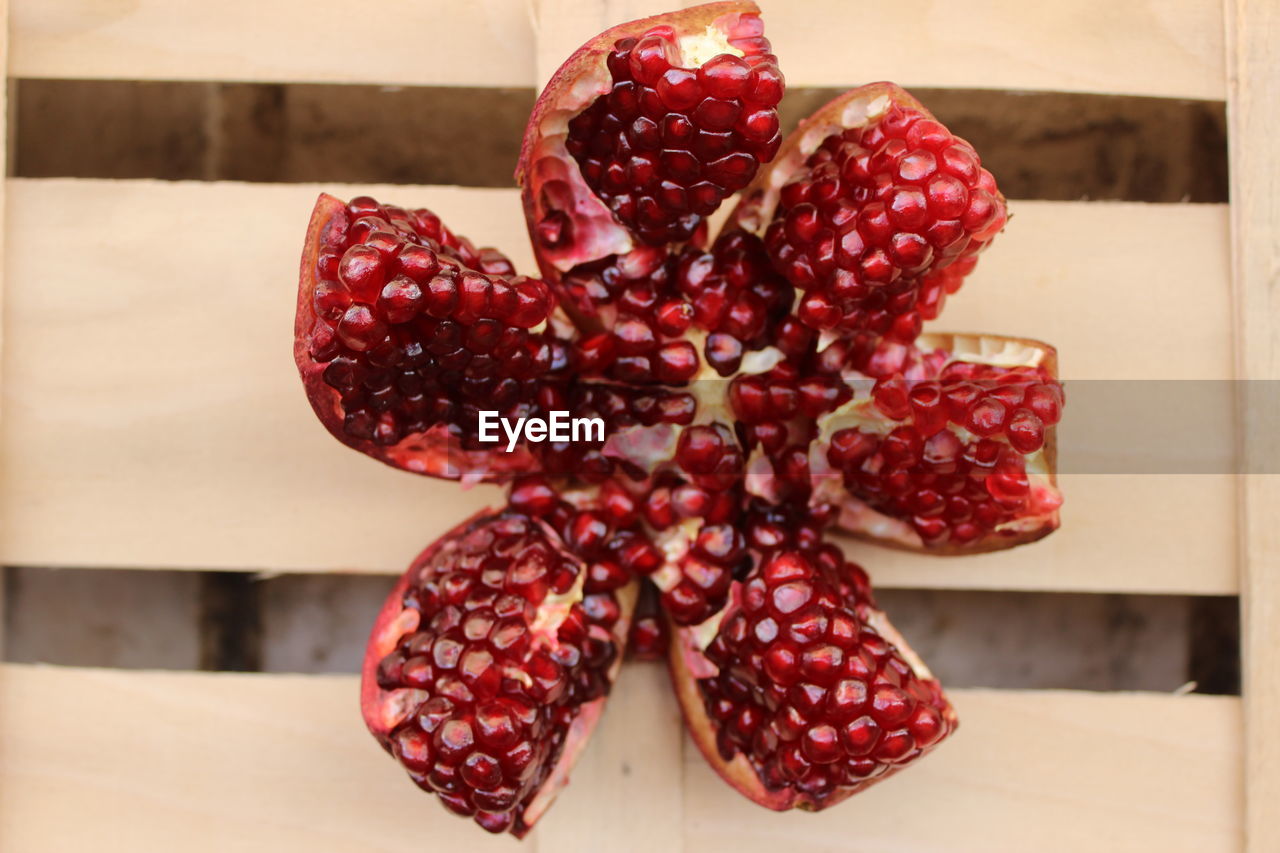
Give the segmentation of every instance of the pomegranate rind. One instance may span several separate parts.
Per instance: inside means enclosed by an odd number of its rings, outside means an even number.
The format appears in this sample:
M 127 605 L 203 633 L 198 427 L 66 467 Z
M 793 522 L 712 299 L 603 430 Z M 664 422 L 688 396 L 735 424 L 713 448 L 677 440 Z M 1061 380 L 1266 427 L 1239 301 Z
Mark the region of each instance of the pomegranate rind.
M 611 80 L 605 61 L 617 40 L 630 36 L 639 36 L 655 26 L 670 26 L 678 37 L 712 31 L 728 36 L 741 30 L 755 30 L 757 26 L 743 22 L 743 16 L 759 16 L 760 10 L 754 2 L 736 0 L 706 4 L 629 22 L 608 29 L 579 48 L 554 73 L 535 104 L 524 135 L 515 178 L 520 187 L 526 222 L 542 276 L 553 285 L 572 267 L 616 254 L 623 255 L 636 246 L 631 234 L 587 185 L 577 164 L 564 145 L 569 120 L 611 89 Z M 538 238 L 538 225 L 551 211 L 563 211 L 571 220 L 572 233 L 564 246 L 548 247 Z
M 325 382 L 323 376 L 327 362 L 317 362 L 310 353 L 310 339 L 317 322 L 313 297 L 317 285 L 316 268 L 327 230 L 337 217 L 345 216 L 345 203 L 336 197 L 321 193 L 311 215 L 301 260 L 294 330 L 294 358 L 308 399 L 318 419 L 333 436 L 345 445 L 390 466 L 413 473 L 470 483 L 507 481 L 516 474 L 537 470 L 536 459 L 522 446 L 508 453 L 497 447 L 490 452 L 465 449 L 445 424 L 438 424 L 423 432 L 407 436 L 395 445 L 382 446 L 373 441 L 352 436 L 346 432 L 340 394 Z
M 497 514 L 501 511 L 491 508 L 479 511 L 444 534 L 420 553 L 398 580 L 384 601 L 371 630 L 361 668 L 360 700 L 362 716 L 369 731 L 387 751 L 391 751 L 389 736 L 425 698 L 425 692 L 409 689 L 385 691 L 377 683 L 378 664 L 394 650 L 405 633 L 416 630 L 420 617 L 419 611 L 403 608 L 403 599 L 409 585 L 447 542 L 463 534 L 479 521 Z M 523 838 L 568 783 L 570 772 L 581 755 L 602 715 L 608 697 L 604 696 L 578 706 L 559 758 L 542 786 L 518 816 L 510 832 L 518 838 Z M 620 608 L 620 617 L 610 632 L 619 650 L 608 672 L 608 683 L 615 683 L 624 658 L 631 620 L 638 597 L 638 581 L 614 592 Z
M 883 515 L 840 488 L 838 527 L 856 539 L 896 550 L 940 556 L 958 556 L 997 552 L 1041 540 L 1060 527 L 1061 494 L 1057 487 L 1057 456 L 1056 425 L 1046 428 L 1044 447 L 1040 450 L 1046 470 L 1035 485 L 1054 506 L 1050 510 L 1021 517 L 1016 521 L 1018 529 L 990 535 L 963 545 L 951 543 L 928 546 L 905 522 Z M 1044 368 L 1054 379 L 1058 378 L 1058 357 L 1056 348 L 1044 342 L 1028 338 L 986 334 L 930 332 L 921 335 L 914 344 L 921 349 L 940 349 L 953 354 L 960 360 L 981 358 L 983 353 L 993 353 L 1020 348 L 1034 354 L 1034 365 Z

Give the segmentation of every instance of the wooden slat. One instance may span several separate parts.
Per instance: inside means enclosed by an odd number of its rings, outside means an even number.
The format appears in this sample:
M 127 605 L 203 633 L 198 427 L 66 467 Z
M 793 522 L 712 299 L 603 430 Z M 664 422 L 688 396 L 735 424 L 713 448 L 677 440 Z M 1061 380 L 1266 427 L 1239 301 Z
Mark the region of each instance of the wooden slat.
M 243 0 L 206 4 L 145 0 L 121 5 L 79 0 L 16 0 L 13 13 L 14 49 L 9 74 L 21 77 L 248 80 L 394 84 L 532 86 L 549 72 L 536 73 L 531 23 L 538 22 L 543 54 L 553 68 L 586 39 L 610 25 L 684 5 L 676 0 L 486 0 L 474 3 L 388 1 L 354 13 L 348 4 L 282 0 L 266 4 Z M 767 29 L 791 86 L 845 86 L 889 78 L 908 85 L 1059 90 L 1218 99 L 1224 96 L 1221 8 L 1209 0 L 1129 3 L 1059 0 L 1037 5 L 1032 15 L 1016 0 L 986 0 L 958 5 L 924 0 L 851 6 L 839 0 L 795 4 L 764 0 Z M 280 48 L 281 34 L 289 36 L 289 49 Z
M 0 558 L 11 564 L 314 571 L 398 571 L 418 549 L 467 513 L 498 498 L 492 487 L 463 492 L 455 485 L 396 472 L 341 447 L 315 422 L 298 384 L 288 351 L 299 241 L 316 187 L 21 179 L 12 181 L 6 307 L 10 319 L 0 489 L 9 534 L 0 544 Z M 1231 372 L 1223 207 L 1022 202 L 1009 229 L 947 312 L 948 326 L 1040 336 L 1059 345 L 1067 377 L 1225 378 Z M 1211 476 L 1090 477 L 1067 489 L 1067 527 L 1033 552 L 942 563 L 879 554 L 871 565 L 890 565 L 889 582 L 1061 589 L 1134 589 L 1158 592 L 1228 592 L 1235 589 L 1230 492 Z M 519 207 L 512 191 L 375 186 L 384 197 L 433 206 L 462 233 L 507 247 L 522 268 L 531 267 Z M 1096 556 L 1103 540 L 1133 558 L 1122 573 Z M 1190 541 L 1160 546 L 1179 527 L 1197 531 Z M 1143 294 L 1157 281 L 1165 298 L 1155 303 Z
M 770 39 L 790 86 L 848 87 L 878 80 L 893 80 L 903 85 L 1030 90 L 1052 90 L 1194 98 L 1222 100 L 1225 90 L 1220 6 L 1209 0 L 1183 0 L 1175 3 L 1054 0 L 1036 5 L 1033 13 L 1015 0 L 980 0 L 958 4 L 928 0 L 851 4 L 845 0 L 810 0 L 804 3 L 759 0 Z M 539 81 L 544 81 L 572 48 L 609 25 L 695 3 L 669 0 L 612 0 L 596 4 L 575 0 L 535 0 Z
M 1275 160 L 1275 141 L 1280 133 L 1280 7 L 1265 0 L 1226 0 L 1229 87 L 1228 110 L 1231 178 L 1231 216 L 1238 368 L 1240 378 L 1271 386 L 1280 380 L 1280 169 Z M 1269 473 L 1240 477 L 1242 594 L 1247 796 L 1246 831 L 1250 853 L 1280 850 L 1280 825 L 1276 819 L 1276 804 L 1280 802 L 1280 734 L 1276 728 L 1276 710 L 1280 705 L 1280 668 L 1276 660 L 1280 637 L 1280 475 Z M 1280 459 L 1280 407 L 1273 392 L 1252 389 L 1239 399 L 1245 429 L 1242 434 L 1244 458 L 1257 462 Z
M 1225 697 L 954 690 L 963 723 L 954 739 L 901 775 L 824 814 L 769 813 L 734 794 L 703 765 L 696 749 L 679 737 L 675 706 L 658 664 L 627 667 L 599 732 L 566 792 L 532 836 L 532 850 L 709 850 L 1004 851 L 1153 850 L 1206 852 L 1239 850 L 1240 771 L 1239 700 Z M 351 677 L 301 677 L 57 669 L 8 665 L 0 674 L 0 838 L 11 853 L 99 850 L 274 851 L 284 849 L 389 851 L 517 849 L 509 839 L 490 837 L 426 799 L 367 737 L 355 712 L 356 684 Z
M 1221 58 L 1221 9 L 1216 3 L 1199 0 L 1115 2 L 1108 0 L 1061 0 L 1029 6 L 1016 0 L 985 0 L 957 3 L 940 0 L 911 0 L 889 3 L 849 3 L 844 0 L 813 0 L 805 3 L 765 4 L 767 32 L 779 56 L 789 85 L 849 86 L 877 80 L 892 80 L 906 86 L 936 86 L 1028 90 L 1052 90 L 1196 98 L 1222 100 L 1225 86 Z
M 1078 474 L 1059 477 L 1065 498 L 1061 529 L 1036 544 L 990 554 L 943 558 L 880 548 L 863 542 L 846 541 L 846 552 L 869 571 L 878 586 L 940 589 L 965 588 L 1090 592 L 1177 593 L 1231 595 L 1239 589 L 1234 534 L 1236 519 L 1234 478 L 1230 475 Z
M 8 123 L 8 96 L 10 87 L 7 81 L 0 91 L 0 175 L 7 179 L 8 169 L 7 153 L 10 143 L 11 129 Z M 8 0 L 0 0 L 0 69 L 8 66 L 9 44 L 8 36 L 9 28 Z M 4 270 L 0 267 L 0 424 L 3 424 L 4 406 L 3 395 L 4 305 L 3 295 L 5 289 Z M 5 569 L 0 565 L 0 657 L 5 653 L 5 615 L 6 609 L 5 587 Z M 7 180 L 5 186 L 0 186 L 0 258 L 5 255 L 5 220 Z M 0 542 L 4 540 L 5 532 L 2 514 L 0 517 Z
M 103 3 L 96 0 L 13 0 L 13 50 L 8 73 L 14 77 L 253 81 L 475 86 L 530 86 L 533 72 L 531 28 L 523 0 L 477 0 L 461 3 L 444 0 L 382 0 L 375 6 L 308 0 L 225 0 L 215 3 L 144 0 L 126 3 Z
M 952 741 L 914 767 L 838 807 L 817 814 L 791 813 L 760 817 L 758 809 L 730 791 L 704 765 L 692 747 L 686 750 L 686 811 L 696 817 L 686 822 L 685 849 L 765 853 L 784 849 L 831 853 L 906 851 L 913 853 L 1017 853 L 1154 851 L 1198 853 L 1240 851 L 1241 770 L 1238 699 L 1219 697 L 1027 691 L 953 690 L 962 725 Z

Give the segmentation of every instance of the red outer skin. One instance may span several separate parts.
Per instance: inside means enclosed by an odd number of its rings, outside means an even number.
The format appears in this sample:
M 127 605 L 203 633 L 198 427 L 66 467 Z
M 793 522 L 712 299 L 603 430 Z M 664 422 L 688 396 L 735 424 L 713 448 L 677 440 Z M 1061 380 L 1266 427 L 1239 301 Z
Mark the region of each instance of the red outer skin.
M 334 216 L 345 210 L 345 202 L 323 192 L 318 198 L 309 223 L 301 261 L 294 331 L 294 359 L 308 398 L 319 420 L 334 437 L 344 444 L 390 466 L 418 474 L 468 481 L 506 481 L 516 473 L 536 471 L 539 466 L 523 446 L 508 454 L 501 448 L 481 452 L 462 449 L 443 425 L 438 425 L 423 433 L 408 437 L 395 445 L 387 447 L 348 435 L 343 428 L 344 418 L 339 394 L 323 380 L 326 364 L 314 362 L 309 351 L 309 337 L 317 321 L 313 304 L 314 273 L 324 230 Z
M 543 140 L 541 129 L 542 122 L 562 101 L 576 99 L 571 90 L 595 70 L 607 84 L 595 94 L 603 94 L 609 91 L 605 61 L 615 42 L 624 37 L 641 35 L 654 26 L 663 25 L 672 27 L 678 35 L 704 31 L 709 25 L 724 31 L 730 31 L 742 14 L 759 14 L 759 7 L 749 0 L 710 3 L 626 23 L 610 28 L 592 39 L 573 53 L 552 76 L 534 106 L 524 136 L 515 177 L 521 188 L 526 221 L 542 277 L 553 284 L 558 283 L 563 272 L 579 263 L 592 261 L 608 255 L 609 251 L 585 252 L 574 237 L 566 249 L 547 249 L 540 244 L 535 228 L 543 217 L 542 203 L 538 197 L 543 181 L 531 172 L 535 151 Z M 623 232 L 626 228 L 614 219 L 611 212 L 586 186 L 571 155 L 562 150 L 568 169 L 591 200 L 581 200 L 575 206 L 575 215 L 589 215 Z
M 417 611 L 402 609 L 401 602 L 408 584 L 419 569 L 430 561 L 444 542 L 463 532 L 479 519 L 495 514 L 497 509 L 481 510 L 450 530 L 425 549 L 402 575 L 388 595 L 372 627 L 362 664 L 360 698 L 362 715 L 368 729 L 385 749 L 391 731 L 404 719 L 405 710 L 392 699 L 385 698 L 377 683 L 376 673 L 380 661 L 395 648 L 402 635 L 417 628 Z M 522 813 L 510 833 L 521 839 L 545 812 L 561 789 L 568 783 L 570 771 L 580 756 L 598 722 L 608 696 L 580 705 L 559 760 L 549 774 L 543 787 Z M 626 595 L 626 588 L 619 590 L 618 601 L 624 610 L 613 637 L 619 645 L 617 660 L 619 665 L 624 658 L 631 610 L 636 600 L 633 583 L 631 595 Z M 409 622 L 399 622 L 403 613 Z
M 840 529 L 861 540 L 891 549 L 936 556 L 958 556 L 988 553 L 1005 550 L 1045 538 L 1060 526 L 1060 512 L 1056 509 L 1042 517 L 1040 525 L 1011 536 L 992 536 L 961 546 L 946 544 L 940 546 L 910 545 L 896 539 L 879 537 L 859 528 L 846 526 L 842 517 L 838 522 Z M 983 334 L 976 336 L 985 340 L 1008 341 L 1044 351 L 1042 364 L 1053 377 L 1058 377 L 1058 361 L 1056 347 L 1034 339 L 997 335 Z M 1050 485 L 1057 489 L 1056 471 L 1057 451 L 1055 426 L 1046 429 L 1044 450 Z M 921 341 L 928 340 L 930 344 L 948 351 L 953 351 L 956 337 L 973 337 L 973 334 L 928 332 L 922 336 Z
M 669 653 L 669 670 L 673 686 L 680 704 L 687 730 L 707 762 L 729 785 L 757 804 L 776 811 L 798 810 L 819 811 L 837 804 L 890 776 L 907 765 L 900 765 L 873 779 L 863 782 L 860 787 L 845 790 L 819 801 L 808 795 L 790 788 L 773 791 L 764 785 L 746 757 L 739 752 L 726 762 L 717 749 L 715 731 L 706 712 L 694 674 L 695 669 L 711 666 L 694 643 L 694 627 L 682 627 L 669 622 L 672 636 Z M 954 708 L 948 704 L 945 712 L 954 728 L 957 722 Z M 900 637 L 886 638 L 902 651 L 903 643 Z M 729 608 L 736 606 L 738 587 L 736 583 Z

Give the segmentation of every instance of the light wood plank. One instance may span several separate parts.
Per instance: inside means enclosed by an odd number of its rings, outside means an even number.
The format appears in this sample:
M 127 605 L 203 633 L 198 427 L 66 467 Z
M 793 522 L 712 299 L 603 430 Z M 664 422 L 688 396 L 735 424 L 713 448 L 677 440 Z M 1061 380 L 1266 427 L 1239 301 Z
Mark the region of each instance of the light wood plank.
M 266 4 L 235 0 L 214 5 L 147 0 L 121 5 L 79 0 L 16 0 L 13 17 L 15 47 L 9 74 L 22 77 L 245 80 L 430 85 L 533 86 L 583 41 L 611 25 L 693 3 L 688 0 L 490 0 L 466 4 L 393 0 L 354 14 L 347 4 L 282 0 Z M 1208 0 L 1124 3 L 1056 1 L 1037 5 L 1033 12 L 1013 0 L 952 4 L 928 0 L 851 6 L 838 0 L 798 4 L 766 0 L 762 4 L 768 32 L 792 86 L 848 86 L 888 78 L 907 85 L 1056 90 L 1219 99 L 1225 94 L 1220 6 Z M 543 20 L 536 45 L 531 33 L 534 20 Z M 280 34 L 289 35 L 290 49 L 280 49 Z
M 906 86 L 1071 91 L 1222 100 L 1225 92 L 1220 7 L 1207 0 L 1185 0 L 1177 3 L 1139 2 L 1117 4 L 1104 1 L 1038 3 L 1033 12 L 1014 0 L 982 0 L 960 4 L 923 0 L 851 6 L 846 0 L 811 0 L 802 4 L 759 0 L 768 35 L 791 87 L 850 87 L 877 80 L 892 80 Z M 694 4 L 693 0 L 606 0 L 595 4 L 578 0 L 534 0 L 538 81 L 542 84 L 575 47 L 612 24 Z
M 11 86 L 7 81 L 0 93 L 0 176 L 4 177 L 7 186 L 8 168 L 8 150 L 12 142 L 12 128 L 8 123 L 8 99 Z M 0 0 L 0 68 L 8 68 L 9 44 L 9 19 L 8 0 Z M 5 290 L 4 270 L 0 267 L 0 423 L 3 423 L 3 387 L 4 313 L 3 297 Z M 5 591 L 6 569 L 0 566 L 0 657 L 5 653 L 5 622 L 6 602 Z M 0 186 L 0 258 L 5 254 L 5 236 L 6 186 Z M 3 511 L 0 511 L 0 542 L 4 541 L 6 533 Z
M 654 850 L 653 841 L 682 830 L 685 841 L 662 849 L 913 851 L 1238 850 L 1240 799 L 1239 701 L 1224 697 L 955 690 L 963 724 L 954 739 L 904 774 L 824 814 L 775 814 L 750 804 L 713 777 L 694 748 L 681 746 L 672 700 L 659 665 L 634 665 L 625 670 L 603 725 L 564 795 L 532 837 L 538 850 Z M 493 838 L 427 800 L 366 736 L 356 713 L 354 678 L 177 673 L 134 673 L 9 665 L 0 672 L 0 830 L 6 851 L 159 850 L 175 845 L 191 851 L 310 849 L 356 851 L 517 849 L 509 839 Z M 605 817 L 631 815 L 604 835 Z M 674 791 L 683 795 L 683 810 L 669 807 Z
M 679 781 L 683 768 L 684 737 L 680 710 L 672 692 L 666 666 L 655 663 L 630 663 L 625 666 L 592 743 L 575 768 L 571 783 L 533 835 L 536 849 L 544 853 L 616 851 L 676 851 L 681 844 L 684 797 Z
M 686 763 L 686 850 L 723 849 L 742 853 L 799 850 L 827 853 L 877 853 L 888 850 L 921 853 L 1055 853 L 1140 851 L 1233 852 L 1241 850 L 1241 767 L 1238 699 L 1222 697 L 1044 691 L 951 690 L 962 724 L 953 739 L 915 766 L 833 809 L 816 814 L 792 812 L 761 819 L 758 808 L 728 789 L 690 749 Z
M 251 81 L 472 86 L 531 86 L 533 71 L 532 34 L 524 0 L 478 0 L 462 3 L 445 0 L 386 0 L 373 6 L 306 0 L 226 0 L 216 3 L 141 0 L 125 3 L 104 3 L 93 0 L 13 0 L 13 49 L 8 72 L 14 77 Z
M 764 3 L 766 31 L 779 56 L 790 86 L 847 86 L 887 79 L 906 86 L 935 86 L 1027 90 L 1053 90 L 1211 99 L 1222 100 L 1225 91 L 1221 53 L 1221 8 L 1203 0 L 1112 2 L 1108 0 L 1056 0 L 1031 6 L 1012 0 L 982 0 L 960 3 L 937 0 L 851 4 L 842 0 L 811 0 L 805 3 Z
M 1250 853 L 1280 850 L 1280 825 L 1276 820 L 1276 804 L 1280 802 L 1280 734 L 1275 727 L 1276 709 L 1280 707 L 1280 669 L 1276 657 L 1280 644 L 1280 480 L 1274 466 L 1280 455 L 1280 406 L 1273 388 L 1280 379 L 1280 169 L 1275 160 L 1275 141 L 1280 133 L 1280 7 L 1265 0 L 1226 0 L 1229 88 L 1228 106 L 1237 365 L 1247 391 L 1240 397 L 1243 454 L 1255 470 L 1269 471 L 1240 478 L 1240 543 L 1241 547 L 1247 799 L 1246 832 Z
M 399 571 L 421 547 L 470 511 L 498 498 L 491 487 L 462 492 L 456 485 L 396 472 L 338 446 L 315 421 L 298 385 L 288 350 L 299 242 L 316 187 L 127 181 L 13 180 L 6 306 L 10 319 L 0 497 L 9 530 L 0 555 L 9 564 L 257 569 L 276 571 Z M 1225 378 L 1231 371 L 1223 207 L 1022 202 L 1012 225 L 946 314 L 949 327 L 1040 336 L 1059 345 L 1067 377 Z M 971 564 L 960 560 L 911 570 L 950 585 L 1224 592 L 1235 589 L 1230 495 L 1206 476 L 1170 480 L 1091 476 L 1067 491 L 1068 523 L 1078 529 L 1038 548 Z M 523 269 L 531 266 L 519 208 L 512 191 L 406 187 L 357 189 L 435 208 L 462 233 L 506 247 Z M 1170 520 L 1197 530 L 1194 547 L 1169 547 L 1167 560 L 1152 559 L 1149 543 L 1167 541 Z M 1134 557 L 1123 573 L 1097 558 L 1097 542 L 1116 537 L 1118 552 Z M 1159 281 L 1167 299 L 1145 307 L 1148 283 Z M 1139 512 L 1135 494 L 1172 514 Z M 899 565 L 896 557 L 877 555 L 873 564 Z M 1126 527 L 1115 520 L 1131 505 Z M 1150 322 L 1130 321 L 1142 309 Z M 1035 571 L 1043 558 L 1054 570 Z
M 1039 543 L 982 555 L 944 558 L 881 548 L 864 542 L 844 540 L 846 553 L 866 568 L 877 586 L 938 589 L 961 588 L 1086 592 L 1177 593 L 1231 595 L 1238 590 L 1237 556 L 1234 535 L 1236 516 L 1234 476 L 1226 474 L 1071 474 L 1058 477 L 1065 498 L 1061 528 Z

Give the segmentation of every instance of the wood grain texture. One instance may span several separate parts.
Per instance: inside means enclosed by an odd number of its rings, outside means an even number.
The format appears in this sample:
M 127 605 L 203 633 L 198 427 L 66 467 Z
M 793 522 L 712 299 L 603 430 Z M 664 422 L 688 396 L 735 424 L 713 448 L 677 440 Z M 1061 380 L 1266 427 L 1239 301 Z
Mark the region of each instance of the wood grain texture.
M 1225 4 L 1229 70 L 1228 111 L 1237 366 L 1246 386 L 1280 381 L 1280 169 L 1275 160 L 1276 139 L 1280 136 L 1280 7 L 1265 0 L 1227 0 Z M 1276 806 L 1280 801 L 1280 735 L 1275 724 L 1280 701 L 1280 668 L 1276 659 L 1280 640 L 1280 474 L 1252 474 L 1240 478 L 1240 521 L 1242 629 L 1247 791 L 1246 832 L 1249 853 L 1280 850 L 1280 824 L 1276 819 Z M 1240 397 L 1244 459 L 1254 462 L 1280 459 L 1280 410 L 1274 393 L 1257 393 L 1252 387 Z
M 881 853 L 888 850 L 915 853 L 1017 853 L 1058 851 L 1196 853 L 1240 851 L 1239 701 L 1232 698 L 1146 694 L 950 690 L 962 722 L 955 739 L 921 762 L 837 808 L 816 814 L 791 812 L 760 819 L 757 808 L 725 787 L 690 746 L 686 751 L 686 850 L 732 850 L 736 853 L 764 853 L 795 849 L 820 853 Z
M 13 137 L 8 121 L 8 99 L 11 86 L 7 80 L 0 92 L 0 173 L 7 181 L 8 171 L 8 153 Z M 9 55 L 9 17 L 8 0 L 0 0 L 0 68 L 7 68 Z M 3 425 L 4 407 L 3 393 L 4 311 L 4 299 L 5 287 L 4 270 L 0 266 L 0 425 Z M 5 621 L 6 604 L 5 593 L 5 568 L 0 564 L 0 658 L 5 653 Z M 6 195 L 7 186 L 0 186 L 0 258 L 5 256 L 5 212 L 7 208 Z M 0 508 L 0 544 L 5 540 L 6 528 L 3 510 Z
M 468 513 L 499 498 L 493 487 L 462 491 L 457 485 L 397 472 L 341 447 L 316 423 L 300 389 L 289 351 L 299 240 L 317 187 L 301 186 L 18 179 L 8 185 L 13 200 L 7 258 L 10 355 L 4 374 L 7 415 L 0 433 L 0 498 L 10 533 L 0 545 L 0 559 L 13 564 L 304 571 L 399 571 L 422 546 Z M 1032 335 L 1058 344 L 1065 377 L 1226 378 L 1231 371 L 1224 207 L 1021 202 L 1007 232 L 948 310 L 950 327 Z M 1031 551 L 949 561 L 877 552 L 869 566 L 887 584 L 1220 593 L 1235 590 L 1234 505 L 1228 483 L 1209 475 L 1068 477 L 1065 529 Z M 461 233 L 507 248 L 522 269 L 532 265 L 514 192 L 433 187 L 338 187 L 339 194 L 368 190 L 389 199 L 431 206 Z M 1151 551 L 1151 542 L 1167 542 L 1170 528 L 1198 530 L 1193 540 Z M 1154 305 L 1145 294 L 1155 281 L 1168 296 Z M 1132 325 L 1134 311 L 1146 312 L 1151 324 Z
M 1165 3 L 1156 0 L 1116 3 L 1107 0 L 1059 1 L 1030 5 L 1009 0 L 956 3 L 939 0 L 851 4 L 843 0 L 810 0 L 804 3 L 763 3 L 767 32 L 791 86 L 851 86 L 876 80 L 892 80 L 902 85 L 1069 91 L 1222 99 L 1224 88 L 1220 49 L 1221 12 L 1215 4 L 1193 0 Z
M 660 665 L 628 666 L 598 732 L 566 792 L 522 848 L 548 851 L 750 850 L 963 851 L 1234 851 L 1239 849 L 1240 765 L 1239 700 L 1222 697 L 956 690 L 963 724 L 957 735 L 917 766 L 829 812 L 774 814 L 751 804 L 724 786 L 679 734 L 677 712 Z M 363 732 L 355 705 L 356 683 L 351 677 L 118 672 L 7 665 L 0 672 L 0 834 L 9 853 L 97 850 L 277 851 L 283 849 L 382 851 L 518 849 L 511 839 L 491 837 L 427 800 Z
M 23 77 L 246 80 L 400 84 L 530 86 L 542 81 L 577 45 L 610 25 L 694 3 L 675 0 L 487 0 L 471 3 L 389 1 L 354 15 L 350 5 L 334 2 L 232 0 L 214 5 L 146 0 L 128 3 L 103 3 L 92 0 L 16 0 L 13 13 L 14 51 L 9 73 Z M 1209 0 L 1181 0 L 1175 3 L 1054 0 L 1031 8 L 1014 0 L 981 0 L 963 5 L 927 0 L 851 6 L 841 0 L 812 0 L 803 4 L 762 0 L 767 30 L 791 86 L 849 86 L 886 78 L 908 85 L 1057 90 L 1219 99 L 1224 97 L 1220 7 Z M 289 34 L 290 49 L 280 50 L 279 35 Z
M 227 0 L 217 3 L 141 0 L 103 3 L 98 0 L 14 0 L 12 18 L 14 49 L 8 72 L 15 77 L 247 81 L 476 86 L 530 86 L 534 43 L 522 0 L 475 0 L 463 4 L 446 0 L 386 0 L 375 7 L 309 0 Z

